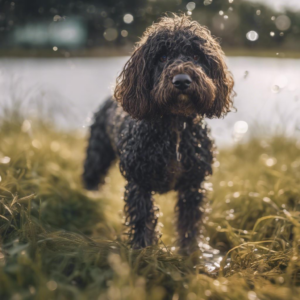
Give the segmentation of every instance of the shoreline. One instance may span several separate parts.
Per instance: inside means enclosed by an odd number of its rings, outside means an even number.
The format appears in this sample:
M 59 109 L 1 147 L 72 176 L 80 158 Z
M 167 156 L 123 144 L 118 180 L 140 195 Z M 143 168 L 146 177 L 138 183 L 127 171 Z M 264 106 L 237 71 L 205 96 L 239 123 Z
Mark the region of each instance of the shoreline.
M 132 52 L 133 46 L 129 47 L 111 48 L 95 48 L 89 49 L 65 50 L 66 49 L 55 51 L 47 49 L 10 49 L 0 50 L 0 58 L 71 58 L 79 57 L 78 58 L 114 57 L 129 56 Z M 243 56 L 244 57 L 255 57 L 278 58 L 287 58 L 300 59 L 300 52 L 282 49 L 252 49 L 242 48 L 238 49 L 230 48 L 223 48 L 226 56 L 233 57 Z

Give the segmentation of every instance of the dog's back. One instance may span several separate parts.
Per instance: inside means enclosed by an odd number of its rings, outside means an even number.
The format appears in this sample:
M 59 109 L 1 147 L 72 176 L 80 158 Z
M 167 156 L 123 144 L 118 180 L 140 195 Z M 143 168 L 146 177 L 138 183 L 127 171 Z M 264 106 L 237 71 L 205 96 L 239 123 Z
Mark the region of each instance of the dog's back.
M 108 112 L 112 107 L 116 105 L 112 99 L 108 99 L 100 108 L 98 112 L 94 115 L 94 121 L 90 129 L 90 136 L 87 151 L 87 156 L 85 161 L 84 168 L 83 179 L 85 187 L 90 190 L 97 190 L 99 183 L 103 181 L 103 179 L 107 172 L 109 168 L 111 163 L 115 158 L 115 153 L 113 149 L 106 129 L 107 125 Z

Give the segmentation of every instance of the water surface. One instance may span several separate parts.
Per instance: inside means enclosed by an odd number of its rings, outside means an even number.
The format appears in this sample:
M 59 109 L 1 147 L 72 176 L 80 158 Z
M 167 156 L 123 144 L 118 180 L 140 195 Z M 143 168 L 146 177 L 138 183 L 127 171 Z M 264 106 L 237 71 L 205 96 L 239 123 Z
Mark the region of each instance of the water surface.
M 114 58 L 35 59 L 0 59 L 0 103 L 7 102 L 12 96 L 22 101 L 42 101 L 47 110 L 52 109 L 63 113 L 58 120 L 61 124 L 80 128 L 85 126 L 93 111 L 110 95 L 116 77 L 129 57 L 116 57 Z M 233 74 L 235 81 L 235 90 L 237 94 L 235 101 L 236 113 L 231 113 L 222 120 L 207 120 L 212 128 L 212 133 L 218 145 L 230 145 L 236 140 L 248 135 L 251 130 L 261 130 L 265 128 L 277 131 L 284 127 L 291 133 L 300 128 L 299 116 L 300 102 L 299 98 L 300 94 L 299 86 L 300 82 L 300 60 L 294 59 L 234 57 L 229 57 L 228 62 L 229 67 Z M 250 130 L 247 131 L 247 124 Z

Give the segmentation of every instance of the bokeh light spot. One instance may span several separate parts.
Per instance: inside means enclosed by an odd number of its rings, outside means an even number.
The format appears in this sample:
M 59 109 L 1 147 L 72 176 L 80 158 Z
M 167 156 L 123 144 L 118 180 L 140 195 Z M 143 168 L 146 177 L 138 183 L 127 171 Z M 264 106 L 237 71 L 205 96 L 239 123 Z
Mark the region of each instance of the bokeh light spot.
M 51 291 L 53 291 L 57 289 L 57 283 L 55 281 L 51 280 L 47 282 L 47 288 Z
M 126 30 L 122 30 L 121 33 L 122 38 L 123 37 L 127 37 L 128 35 L 128 31 Z
M 191 11 L 195 9 L 196 5 L 195 2 L 189 2 L 186 6 L 187 10 Z
M 248 294 L 248 299 L 251 300 L 257 300 L 258 299 L 256 293 L 253 291 L 249 291 Z
M 289 29 L 291 25 L 291 21 L 289 17 L 285 15 L 281 15 L 276 18 L 275 24 L 278 30 L 285 31 Z
M 246 38 L 250 41 L 255 41 L 259 38 L 259 34 L 255 31 L 251 30 L 253 31 L 249 31 L 246 35 Z
M 234 126 L 234 131 L 239 134 L 244 134 L 248 131 L 248 127 L 249 127 L 247 123 L 248 122 L 242 121 L 237 121 Z
M 129 14 L 125 14 L 123 18 L 123 21 L 127 24 L 128 24 L 132 23 L 134 19 L 133 15 Z
M 4 164 L 8 164 L 10 162 L 11 158 L 7 156 L 4 156 L 4 157 L 0 159 L 0 163 Z
M 204 0 L 204 5 L 207 6 L 211 4 L 212 2 L 212 0 Z
M 280 87 L 278 85 L 274 85 L 271 87 L 271 91 L 276 94 L 280 92 Z
M 118 31 L 114 28 L 108 28 L 104 33 L 103 35 L 106 40 L 109 41 L 113 41 L 117 39 L 118 35 Z

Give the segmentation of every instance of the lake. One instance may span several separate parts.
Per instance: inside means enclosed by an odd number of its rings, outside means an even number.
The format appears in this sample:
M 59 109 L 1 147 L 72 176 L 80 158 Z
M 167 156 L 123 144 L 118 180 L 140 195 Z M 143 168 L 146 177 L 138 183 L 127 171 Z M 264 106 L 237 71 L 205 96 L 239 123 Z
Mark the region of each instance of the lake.
M 25 103 L 24 110 L 32 111 L 33 103 L 40 103 L 39 109 L 54 112 L 57 117 L 57 122 L 63 126 L 70 126 L 74 128 L 86 127 L 94 111 L 110 95 L 116 77 L 129 57 L 116 57 L 114 58 L 77 58 L 55 59 L 0 59 L 0 103 L 8 103 L 13 99 Z M 234 142 L 247 139 L 251 132 L 263 131 L 267 133 L 279 131 L 284 129 L 287 134 L 292 134 L 300 130 L 300 60 L 294 59 L 272 58 L 230 57 L 227 60 L 229 67 L 235 78 L 235 90 L 237 94 L 235 101 L 236 112 L 228 114 L 223 120 L 207 120 L 212 128 L 212 133 L 218 145 L 222 146 L 230 145 Z

